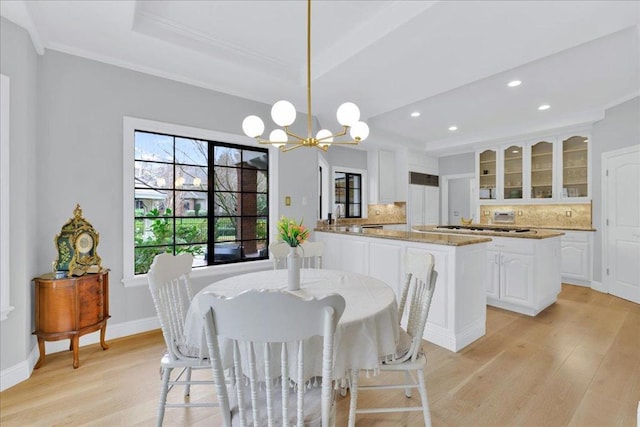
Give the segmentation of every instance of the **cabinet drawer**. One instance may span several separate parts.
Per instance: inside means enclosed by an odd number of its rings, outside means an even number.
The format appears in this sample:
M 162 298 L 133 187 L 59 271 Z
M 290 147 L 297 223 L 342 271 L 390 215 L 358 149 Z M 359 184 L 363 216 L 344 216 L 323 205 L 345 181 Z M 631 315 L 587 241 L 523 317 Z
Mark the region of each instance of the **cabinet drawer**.
M 491 236 L 492 241 L 488 243 L 487 249 L 502 252 L 526 254 L 533 254 L 535 251 L 535 242 L 529 239 L 519 238 L 497 237 Z
M 559 230 L 565 233 L 561 238 L 562 241 L 573 242 L 578 242 L 589 243 L 589 236 L 588 231 L 573 231 Z

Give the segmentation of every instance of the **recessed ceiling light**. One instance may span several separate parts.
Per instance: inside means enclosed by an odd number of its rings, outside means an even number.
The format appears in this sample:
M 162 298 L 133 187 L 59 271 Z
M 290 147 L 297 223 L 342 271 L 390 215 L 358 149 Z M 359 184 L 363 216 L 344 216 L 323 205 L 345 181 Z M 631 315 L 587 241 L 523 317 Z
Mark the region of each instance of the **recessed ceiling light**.
M 448 129 L 451 131 L 456 131 L 458 129 L 457 126 L 450 126 Z
M 547 104 L 543 104 L 538 107 L 538 110 L 542 111 L 546 110 L 550 108 L 550 105 Z
M 508 87 L 515 87 L 519 86 L 522 82 L 519 80 L 513 80 L 508 83 Z
M 512 153 L 514 153 L 514 154 L 519 152 L 519 150 L 515 149 L 514 150 L 513 148 Z
M 422 114 L 421 113 L 416 111 L 417 112 L 412 112 L 411 115 L 411 117 L 418 117 Z

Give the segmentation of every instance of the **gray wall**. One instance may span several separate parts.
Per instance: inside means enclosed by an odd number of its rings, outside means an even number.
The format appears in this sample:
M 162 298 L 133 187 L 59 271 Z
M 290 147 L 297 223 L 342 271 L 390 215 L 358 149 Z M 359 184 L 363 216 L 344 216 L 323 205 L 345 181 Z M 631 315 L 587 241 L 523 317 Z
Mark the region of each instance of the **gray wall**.
M 440 176 L 460 174 L 473 173 L 475 172 L 475 151 L 470 153 L 465 153 L 456 155 L 440 157 L 438 160 L 438 168 Z
M 363 150 L 343 147 L 335 146 L 329 149 L 326 154 L 326 158 L 328 162 L 332 167 L 336 167 L 340 166 L 349 168 L 367 170 L 367 152 Z M 361 143 L 366 145 L 366 141 Z
M 593 227 L 597 229 L 594 241 L 594 280 L 602 283 L 602 231 L 603 227 L 602 208 L 602 185 L 601 180 L 602 158 L 603 153 L 634 145 L 640 144 L 640 97 L 636 97 L 626 102 L 606 110 L 604 119 L 594 124 L 592 135 L 592 181 L 593 185 L 592 192 L 593 201 L 592 208 L 592 219 Z
M 52 239 L 71 216 L 77 202 L 81 205 L 85 216 L 100 234 L 99 252 L 104 266 L 110 268 L 110 325 L 142 319 L 156 315 L 146 286 L 124 288 L 121 283 L 123 275 L 122 255 L 123 167 L 122 143 L 123 115 L 241 135 L 241 122 L 247 114 L 256 114 L 268 120 L 271 106 L 54 51 L 47 50 L 41 58 L 36 55 L 27 34 L 10 22 L 2 19 L 2 73 L 11 77 L 11 251 L 12 278 L 11 299 L 17 309 L 1 324 L 3 344 L 1 350 L 0 370 L 4 370 L 26 360 L 35 343 L 31 334 L 33 326 L 32 277 L 50 271 L 57 254 Z M 317 190 L 317 155 L 315 150 L 300 149 L 279 156 L 278 190 L 270 201 L 278 205 L 278 214 L 304 219 L 307 225 L 315 225 Z M 293 132 L 305 132 L 306 117 L 300 114 Z M 284 196 L 289 195 L 293 198 L 291 207 L 284 207 Z M 302 203 L 303 195 L 308 200 L 305 207 Z
M 38 91 L 38 57 L 32 45 L 30 37 L 24 30 L 1 17 L 0 26 L 0 72 L 10 78 L 10 197 L 9 205 L 10 217 L 10 304 L 15 307 L 8 319 L 0 323 L 0 369 L 5 369 L 24 361 L 32 347 L 32 288 L 30 284 L 32 278 L 39 273 L 50 269 L 43 270 L 37 264 L 38 252 L 45 243 L 53 244 L 53 235 L 43 243 L 36 238 L 37 220 L 37 211 L 45 206 L 40 203 L 36 194 L 37 182 L 41 160 L 45 158 L 36 149 L 38 141 L 37 124 L 39 115 L 37 95 Z

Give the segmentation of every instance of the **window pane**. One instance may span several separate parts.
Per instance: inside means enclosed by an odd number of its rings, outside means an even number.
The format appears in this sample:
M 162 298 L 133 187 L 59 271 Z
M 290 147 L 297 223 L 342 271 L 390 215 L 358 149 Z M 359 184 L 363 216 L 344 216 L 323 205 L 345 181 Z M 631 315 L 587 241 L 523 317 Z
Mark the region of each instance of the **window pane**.
M 140 219 L 136 219 L 134 224 L 135 230 L 135 236 L 136 246 L 141 246 L 164 245 L 173 243 L 173 219 L 165 217 L 152 217 L 154 218 Z
M 248 192 L 258 192 L 258 171 L 254 169 L 248 169 L 244 168 L 242 171 L 242 186 L 241 191 Z
M 243 157 L 244 167 L 248 167 L 266 170 L 268 167 L 268 158 L 266 152 L 243 150 Z
M 216 243 L 214 246 L 214 262 L 227 262 L 234 261 L 242 259 L 243 249 L 239 242 L 235 242 Z
M 349 211 L 348 216 L 351 217 L 360 217 L 361 215 L 361 205 L 359 204 L 350 204 L 349 207 Z
M 208 220 L 204 218 L 184 218 L 180 219 L 176 219 L 176 244 L 205 243 L 207 242 L 207 230 Z
M 238 193 L 216 192 L 214 195 L 214 212 L 216 216 L 234 216 L 238 214 Z
M 188 247 L 188 251 L 193 254 L 194 258 L 193 266 L 195 267 L 206 266 L 208 260 L 207 247 L 206 243 L 202 245 L 192 245 Z
M 134 155 L 136 160 L 148 160 L 169 162 L 173 162 L 173 137 L 165 135 L 136 131 L 134 136 L 135 138 L 135 144 Z
M 207 193 L 199 191 L 176 191 L 175 193 L 176 203 L 175 216 L 196 216 L 196 212 L 200 216 L 200 211 L 204 209 L 206 212 L 207 208 Z
M 170 188 L 173 183 L 173 168 L 171 164 L 142 161 L 135 161 L 134 182 L 135 187 L 140 188 Z
M 185 189 L 208 190 L 208 178 L 207 174 L 208 172 L 207 167 L 178 165 L 180 166 L 176 166 L 177 177 L 175 181 L 175 188 Z
M 234 218 L 216 218 L 215 221 L 214 236 L 215 242 L 222 242 L 235 241 L 237 234 L 237 220 L 234 216 Z
M 257 191 L 260 192 L 267 193 L 268 191 L 268 173 L 265 171 L 258 171 L 257 174 Z
M 224 166 L 239 166 L 241 159 L 241 150 L 239 149 L 221 146 L 216 146 L 214 149 L 214 164 Z
M 257 197 L 257 207 L 256 211 L 257 215 L 268 215 L 268 195 L 266 194 L 258 194 Z
M 176 137 L 175 142 L 175 163 L 179 163 L 206 166 L 208 157 L 207 152 L 208 143 L 204 141 Z
M 135 274 L 143 274 L 148 272 L 150 266 L 153 261 L 154 257 L 158 254 L 163 253 L 171 253 L 172 247 L 170 246 L 163 246 L 159 247 L 139 247 L 135 248 L 134 257 L 135 255 Z
M 349 187 L 352 188 L 360 188 L 360 175 L 348 175 L 349 179 Z
M 139 217 L 156 216 L 165 214 L 168 208 L 173 213 L 173 207 L 171 194 L 173 192 L 158 192 L 154 190 L 136 189 L 135 192 L 135 207 L 134 216 Z
M 242 240 L 266 239 L 266 231 L 264 227 L 265 218 L 259 218 L 243 217 L 241 221 L 241 236 Z
M 216 167 L 214 171 L 214 191 L 238 191 L 239 173 L 240 169 L 234 168 L 220 167 Z

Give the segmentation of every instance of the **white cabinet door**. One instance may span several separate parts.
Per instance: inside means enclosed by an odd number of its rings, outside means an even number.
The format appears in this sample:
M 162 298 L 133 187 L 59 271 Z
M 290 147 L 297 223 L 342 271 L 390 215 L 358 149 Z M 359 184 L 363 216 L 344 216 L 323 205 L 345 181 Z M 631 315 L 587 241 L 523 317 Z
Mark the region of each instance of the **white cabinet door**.
M 368 267 L 367 263 L 368 259 L 368 251 L 367 253 L 368 246 L 365 242 L 358 240 L 358 241 L 351 239 L 340 239 L 341 265 L 340 269 L 351 272 L 361 274 L 368 274 Z
M 486 286 L 486 292 L 487 296 L 492 298 L 499 299 L 500 297 L 499 287 L 500 279 L 500 253 L 496 251 L 487 251 L 487 259 L 486 278 L 485 282 Z
M 402 289 L 402 274 L 401 269 L 403 258 L 402 260 L 403 247 L 396 244 L 382 244 L 374 242 L 369 244 L 369 275 L 383 281 L 395 290 L 397 301 Z
M 533 273 L 532 269 L 533 261 L 533 257 L 528 255 L 512 254 L 501 253 L 501 259 L 500 274 L 501 278 L 500 283 L 500 298 L 504 301 L 520 304 L 529 305 L 533 304 L 533 288 L 532 283 Z
M 588 243 L 572 242 L 563 242 L 561 250 L 561 273 L 563 277 L 567 277 L 584 280 L 589 280 L 588 274 L 589 268 L 589 247 Z
M 384 150 L 379 150 L 379 173 L 378 177 L 379 181 L 378 185 L 379 191 L 379 195 L 378 199 L 379 203 L 390 203 L 395 201 L 396 164 L 395 153 L 396 152 Z

